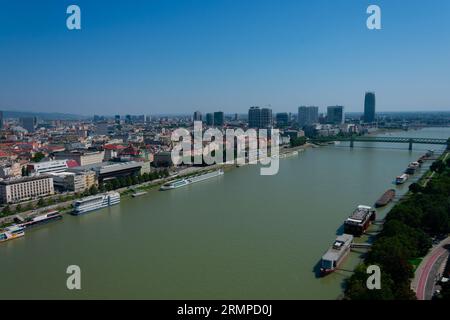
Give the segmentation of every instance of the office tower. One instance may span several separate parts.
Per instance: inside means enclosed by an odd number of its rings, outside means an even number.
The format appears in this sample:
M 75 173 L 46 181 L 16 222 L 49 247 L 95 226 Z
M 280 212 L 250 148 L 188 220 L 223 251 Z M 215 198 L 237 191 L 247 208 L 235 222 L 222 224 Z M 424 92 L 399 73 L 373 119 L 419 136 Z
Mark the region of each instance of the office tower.
M 115 122 L 116 124 L 120 124 L 120 115 L 115 115 Z
M 3 129 L 3 111 L 0 111 L 0 130 Z
M 214 125 L 217 126 L 223 126 L 224 124 L 224 113 L 220 111 L 216 112 L 214 112 Z
M 200 111 L 196 111 L 194 112 L 193 121 L 202 121 L 202 115 Z
M 234 121 L 238 121 L 239 117 L 238 118 L 238 113 L 235 113 L 234 117 Z
M 300 127 L 302 127 L 306 125 L 309 125 L 318 123 L 319 119 L 318 112 L 318 107 L 314 106 L 300 106 L 298 109 L 298 123 Z
M 146 123 L 150 123 L 152 119 L 151 116 L 152 115 L 147 115 L 146 118 Z
M 126 115 L 125 118 L 125 123 L 130 124 L 132 123 L 131 116 L 132 115 Z
M 252 128 L 258 128 L 260 127 L 261 119 L 261 110 L 259 107 L 253 106 L 255 107 L 251 107 L 248 112 L 248 117 L 249 127 Z
M 212 113 L 207 113 L 206 116 L 206 124 L 209 126 L 213 126 L 214 124 L 214 117 Z
M 338 125 L 343 123 L 344 121 L 344 117 L 343 106 L 331 106 L 327 107 L 327 122 L 331 124 L 334 124 Z
M 287 126 L 289 121 L 289 117 L 288 113 L 277 113 L 276 116 L 276 121 L 277 127 L 282 127 Z
M 34 132 L 37 120 L 36 117 L 24 117 L 19 119 L 22 127 L 28 131 L 30 133 Z
M 371 123 L 375 122 L 375 104 L 376 106 L 375 93 L 373 92 L 366 92 L 365 96 L 364 107 L 364 122 L 367 123 Z
M 272 110 L 268 108 L 262 108 L 261 111 L 261 119 L 260 128 L 268 128 L 272 127 L 273 121 Z

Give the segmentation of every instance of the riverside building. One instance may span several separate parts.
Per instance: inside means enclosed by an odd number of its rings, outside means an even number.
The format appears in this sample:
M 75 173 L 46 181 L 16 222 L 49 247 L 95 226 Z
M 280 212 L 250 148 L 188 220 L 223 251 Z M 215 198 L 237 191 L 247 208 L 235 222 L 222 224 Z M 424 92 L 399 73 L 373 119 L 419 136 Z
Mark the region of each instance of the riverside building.
M 4 204 L 15 203 L 36 198 L 54 194 L 53 178 L 49 176 L 45 175 L 40 176 L 19 178 L 0 181 L 0 202 Z

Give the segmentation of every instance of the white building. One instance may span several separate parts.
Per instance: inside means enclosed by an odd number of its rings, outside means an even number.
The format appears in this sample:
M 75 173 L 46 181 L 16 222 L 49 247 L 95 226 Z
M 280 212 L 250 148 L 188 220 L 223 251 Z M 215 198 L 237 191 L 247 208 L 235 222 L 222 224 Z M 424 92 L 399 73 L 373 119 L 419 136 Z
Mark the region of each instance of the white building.
M 67 170 L 68 169 L 67 160 L 56 160 L 52 161 L 49 161 L 36 163 L 32 163 L 27 165 L 30 174 L 36 175 L 53 172 L 63 172 Z
M 28 200 L 36 198 L 54 194 L 53 179 L 52 177 L 45 175 L 41 175 L 43 176 L 28 177 L 5 180 L 0 182 L 0 203 L 16 203 L 21 201 Z

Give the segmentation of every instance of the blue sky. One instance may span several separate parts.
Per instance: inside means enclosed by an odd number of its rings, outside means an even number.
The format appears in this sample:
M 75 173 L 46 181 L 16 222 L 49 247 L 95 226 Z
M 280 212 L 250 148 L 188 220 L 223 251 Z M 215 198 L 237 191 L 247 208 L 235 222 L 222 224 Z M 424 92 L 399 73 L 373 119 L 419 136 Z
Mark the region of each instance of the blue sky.
M 317 105 L 323 110 L 329 105 L 344 105 L 347 111 L 362 111 L 365 90 L 376 91 L 377 109 L 381 111 L 426 110 L 450 110 L 450 0 L 397 0 L 393 1 L 329 0 L 300 1 L 272 0 L 116 0 L 112 1 L 92 0 L 44 0 L 40 1 L 0 0 L 0 109 L 88 114 L 127 114 L 190 113 L 195 110 L 208 111 L 222 110 L 227 113 L 246 112 L 251 105 L 271 105 L 274 111 L 296 112 L 298 105 Z M 79 4 L 82 14 L 82 31 L 69 31 L 66 27 L 66 7 L 71 4 Z M 366 28 L 366 8 L 371 4 L 380 5 L 382 12 L 382 30 L 372 31 Z

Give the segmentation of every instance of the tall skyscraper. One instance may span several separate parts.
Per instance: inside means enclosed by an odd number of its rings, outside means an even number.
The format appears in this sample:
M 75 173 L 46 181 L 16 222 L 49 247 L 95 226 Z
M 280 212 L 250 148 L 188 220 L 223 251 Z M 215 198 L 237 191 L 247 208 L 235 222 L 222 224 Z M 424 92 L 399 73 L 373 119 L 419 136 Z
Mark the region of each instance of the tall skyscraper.
M 256 106 L 249 108 L 248 117 L 249 127 L 252 128 L 267 128 L 271 127 L 273 123 L 273 119 L 272 110 L 268 108 L 264 108 L 260 109 L 260 108 Z
M 120 124 L 120 115 L 115 115 L 115 122 L 116 124 Z
M 259 107 L 253 106 L 255 107 L 251 107 L 248 112 L 248 117 L 249 127 L 252 128 L 258 128 L 260 127 L 261 119 L 261 110 Z
M 261 121 L 259 129 L 260 128 L 268 128 L 272 127 L 273 121 L 273 119 L 272 110 L 268 108 L 262 108 L 261 111 Z
M 214 112 L 214 125 L 217 126 L 223 126 L 224 124 L 224 113 L 221 111 L 217 111 L 219 112 Z
M 194 112 L 193 121 L 202 121 L 202 115 L 200 111 L 196 111 Z
M 376 104 L 375 93 L 373 92 L 366 92 L 365 96 L 364 107 L 364 122 L 367 123 L 371 123 L 375 122 L 375 108 Z
M 343 123 L 344 121 L 344 110 L 343 112 L 344 107 L 342 106 L 331 106 L 327 107 L 327 122 L 331 124 L 335 124 L 338 125 Z
M 302 127 L 306 125 L 309 125 L 314 124 L 319 122 L 318 111 L 319 108 L 315 106 L 300 106 L 298 109 L 298 123 L 300 127 Z
M 282 113 L 277 113 L 276 116 L 276 121 L 277 127 L 284 127 L 288 125 L 289 121 L 289 117 L 288 113 L 284 113 L 286 112 Z
M 36 117 L 21 117 L 20 120 L 21 126 L 29 132 L 29 133 L 33 133 L 35 130 L 35 128 L 37 121 Z
M 3 111 L 0 111 L 0 130 L 3 129 Z
M 213 126 L 214 124 L 214 117 L 212 113 L 207 113 L 206 116 L 206 122 L 207 126 Z

